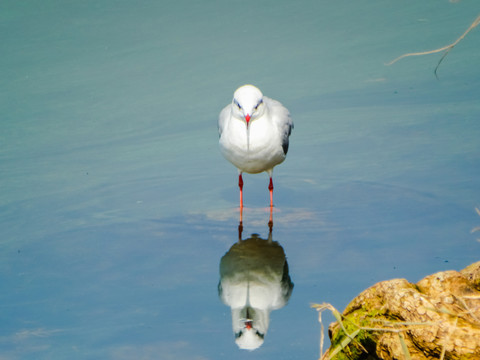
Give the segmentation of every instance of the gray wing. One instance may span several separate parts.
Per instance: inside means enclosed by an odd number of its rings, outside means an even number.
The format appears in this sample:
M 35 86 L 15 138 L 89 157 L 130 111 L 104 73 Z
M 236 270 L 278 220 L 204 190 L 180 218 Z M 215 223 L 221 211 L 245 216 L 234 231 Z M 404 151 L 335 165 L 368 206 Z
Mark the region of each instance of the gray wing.
M 286 155 L 288 151 L 289 143 L 289 137 L 293 128 L 294 128 L 293 122 L 291 119 L 289 111 L 279 102 L 275 100 L 268 98 L 264 96 L 264 100 L 266 100 L 270 111 L 272 115 L 273 120 L 278 127 L 280 131 L 282 139 L 282 146 L 284 154 Z
M 291 120 L 290 116 L 288 116 L 288 120 L 290 120 L 284 124 L 283 130 L 282 147 L 285 155 L 287 154 L 289 145 L 289 137 L 291 134 L 291 132 L 294 127 L 293 123 Z

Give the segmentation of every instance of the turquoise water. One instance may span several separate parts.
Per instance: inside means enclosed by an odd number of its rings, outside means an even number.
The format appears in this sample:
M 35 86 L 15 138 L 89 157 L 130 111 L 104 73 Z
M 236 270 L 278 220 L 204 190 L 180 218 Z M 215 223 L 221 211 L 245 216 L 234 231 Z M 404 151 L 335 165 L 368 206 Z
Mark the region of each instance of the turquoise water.
M 414 283 L 429 273 L 449 269 L 458 270 L 479 259 L 480 244 L 470 230 L 480 224 L 475 208 L 480 206 L 480 110 L 479 29 L 475 29 L 446 56 L 435 79 L 433 72 L 441 54 L 404 59 L 389 67 L 384 64 L 406 52 L 432 50 L 452 42 L 466 30 L 480 11 L 476 1 L 260 1 L 106 1 L 5 1 L 0 4 L 0 75 L 0 229 L 0 357 L 7 359 L 187 359 L 252 358 L 273 359 L 318 358 L 320 328 L 310 302 L 328 302 L 341 311 L 355 295 L 376 282 L 392 278 L 406 278 Z M 238 204 L 237 171 L 219 155 L 216 122 L 219 111 L 230 101 L 234 90 L 244 83 L 254 83 L 268 96 L 281 101 L 290 111 L 295 125 L 286 162 L 276 168 L 272 238 L 284 249 L 294 287 L 287 305 L 272 312 L 264 344 L 254 352 L 241 351 L 235 344 L 229 307 L 220 302 L 218 291 L 220 260 L 238 239 Z M 268 236 L 268 176 L 244 175 L 244 239 L 257 232 L 263 240 Z

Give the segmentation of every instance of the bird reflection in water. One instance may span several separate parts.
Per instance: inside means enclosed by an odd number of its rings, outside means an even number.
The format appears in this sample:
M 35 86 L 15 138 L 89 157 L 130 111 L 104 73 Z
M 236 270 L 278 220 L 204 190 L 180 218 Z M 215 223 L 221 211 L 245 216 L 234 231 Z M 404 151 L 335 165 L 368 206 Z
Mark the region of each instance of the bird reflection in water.
M 224 303 L 231 307 L 233 331 L 235 335 L 237 345 L 242 349 L 252 350 L 256 349 L 262 345 L 269 326 L 269 320 L 270 312 L 281 308 L 287 304 L 293 289 L 293 284 L 289 276 L 288 265 L 283 248 L 277 242 L 272 240 L 272 233 L 273 223 L 270 218 L 268 239 L 263 239 L 257 234 L 252 234 L 250 238 L 242 240 L 243 225 L 241 221 L 239 227 L 239 239 L 222 258 L 220 264 L 220 281 L 218 286 L 219 296 Z

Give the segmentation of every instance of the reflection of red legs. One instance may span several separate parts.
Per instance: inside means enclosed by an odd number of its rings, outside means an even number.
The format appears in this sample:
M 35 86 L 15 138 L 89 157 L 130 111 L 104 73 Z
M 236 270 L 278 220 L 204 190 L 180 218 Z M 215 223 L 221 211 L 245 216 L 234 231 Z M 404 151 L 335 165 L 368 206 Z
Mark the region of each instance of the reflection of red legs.
M 272 177 L 270 177 L 270 180 L 268 188 L 269 189 L 270 197 L 270 206 L 272 209 L 273 205 L 273 188 L 274 190 L 273 184 Z
M 270 215 L 268 224 L 270 232 L 270 233 L 272 232 L 273 224 L 273 219 L 272 212 L 273 208 L 271 205 L 270 210 Z
M 238 228 L 238 241 L 241 242 L 242 240 L 243 225 L 242 220 L 240 220 Z

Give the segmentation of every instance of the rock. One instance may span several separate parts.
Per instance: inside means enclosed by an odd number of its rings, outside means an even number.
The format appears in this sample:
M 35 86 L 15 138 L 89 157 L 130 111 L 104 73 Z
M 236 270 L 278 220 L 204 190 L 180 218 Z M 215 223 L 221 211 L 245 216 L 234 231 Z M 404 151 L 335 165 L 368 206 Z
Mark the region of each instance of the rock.
M 331 346 L 322 359 L 328 359 L 333 355 L 333 359 L 393 359 L 397 360 L 408 359 L 422 360 L 439 359 L 480 359 L 480 261 L 461 271 L 444 271 L 426 277 L 416 284 L 409 283 L 406 279 L 396 279 L 378 283 L 358 295 L 347 307 L 342 315 L 342 325 L 338 322 L 332 323 L 329 328 Z M 345 332 L 356 335 L 348 338 Z

